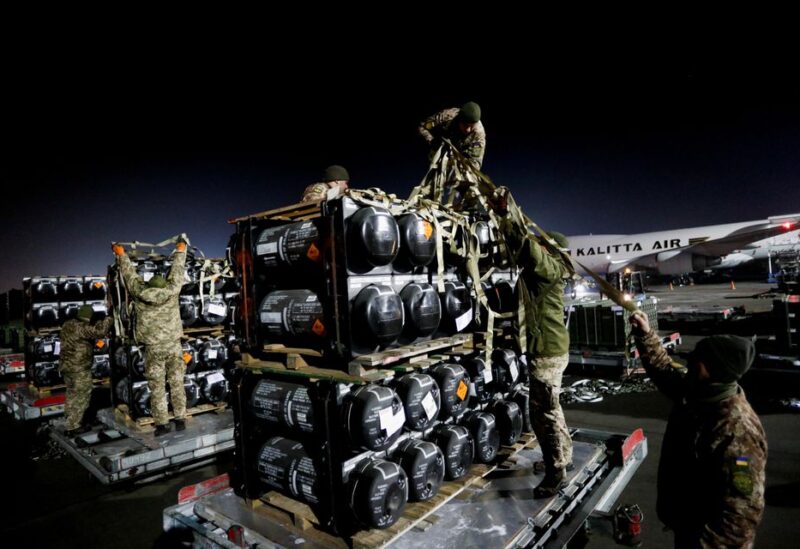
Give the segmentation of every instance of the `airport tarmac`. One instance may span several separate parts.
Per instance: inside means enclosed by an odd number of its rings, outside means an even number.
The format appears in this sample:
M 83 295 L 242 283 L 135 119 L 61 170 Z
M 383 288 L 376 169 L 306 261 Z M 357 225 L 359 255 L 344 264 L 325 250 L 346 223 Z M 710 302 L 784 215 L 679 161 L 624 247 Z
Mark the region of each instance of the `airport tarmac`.
M 45 435 L 37 436 L 33 425 L 17 422 L 4 412 L 0 413 L 0 469 L 4 477 L 0 490 L 0 545 L 7 547 L 95 547 L 136 548 L 151 547 L 161 539 L 162 509 L 176 503 L 179 488 L 226 472 L 233 464 L 229 453 L 214 464 L 145 485 L 110 488 L 99 483 L 71 457 L 53 452 L 37 460 L 30 459 L 32 450 L 49 447 Z M 663 530 L 655 514 L 655 489 L 657 465 L 670 402 L 656 392 L 610 395 L 598 403 L 573 403 L 565 406 L 566 419 L 571 426 L 627 433 L 641 426 L 648 438 L 649 455 L 619 499 L 619 503 L 637 503 L 644 513 L 643 547 L 673 547 L 672 534 Z M 755 547 L 792 547 L 800 537 L 800 415 L 796 409 L 771 405 L 763 399 L 764 405 L 757 407 L 768 436 L 769 454 L 767 469 L 767 507 Z M 771 300 L 751 297 L 770 288 L 767 284 L 740 283 L 734 291 L 727 285 L 717 285 L 650 289 L 665 306 L 671 303 L 694 305 L 746 306 L 747 310 L 764 313 L 771 307 Z M 597 521 L 588 546 L 592 548 L 617 547 L 611 539 L 609 524 Z M 682 350 L 689 350 L 700 336 L 686 333 Z M 760 388 L 747 389 L 753 400 L 758 400 Z

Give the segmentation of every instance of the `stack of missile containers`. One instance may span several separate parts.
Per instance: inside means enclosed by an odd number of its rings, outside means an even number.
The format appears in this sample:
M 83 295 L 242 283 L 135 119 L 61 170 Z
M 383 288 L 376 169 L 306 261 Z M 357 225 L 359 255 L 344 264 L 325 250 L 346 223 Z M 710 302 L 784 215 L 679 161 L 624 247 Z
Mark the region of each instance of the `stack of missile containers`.
M 273 490 L 309 505 L 328 530 L 344 535 L 366 528 L 388 528 L 400 517 L 407 502 L 434 498 L 442 482 L 465 477 L 474 462 L 492 463 L 501 444 L 512 445 L 530 426 L 524 364 L 502 333 L 511 331 L 510 323 L 495 322 L 495 349 L 462 348 L 417 363 L 399 364 L 385 376 L 359 368 L 358 357 L 393 349 L 398 355 L 415 344 L 452 340 L 454 335 L 485 331 L 486 319 L 476 301 L 475 283 L 467 274 L 467 244 L 472 236 L 480 242 L 480 282 L 495 312 L 516 310 L 515 275 L 495 253 L 495 236 L 487 222 L 432 205 L 420 212 L 397 200 L 370 201 L 352 190 L 347 196 L 303 208 L 298 205 L 238 219 L 230 250 L 241 292 L 236 328 L 245 360 L 236 363 L 233 403 L 235 419 L 236 463 L 231 482 L 239 496 L 254 500 Z M 294 367 L 280 362 L 280 350 L 303 352 L 309 367 Z
M 106 277 L 88 275 L 87 276 L 27 277 L 23 279 L 23 308 L 24 312 L 26 377 L 29 383 L 38 388 L 59 386 L 64 382 L 59 369 L 60 344 L 59 331 L 65 322 L 76 317 L 78 309 L 85 304 L 91 305 L 94 311 L 92 323 L 107 317 L 106 295 L 107 291 Z M 96 380 L 104 380 L 110 376 L 109 343 L 108 339 L 98 339 L 95 343 L 93 351 L 92 377 Z
M 593 302 L 571 305 L 565 309 L 567 320 L 571 347 L 609 350 L 622 349 L 627 345 L 631 345 L 630 334 L 629 311 L 607 299 Z M 634 300 L 638 309 L 647 314 L 651 327 L 658 332 L 657 297 L 639 297 Z
M 187 257 L 185 277 L 179 298 L 181 320 L 183 324 L 182 357 L 186 365 L 184 380 L 187 409 L 191 414 L 199 410 L 198 405 L 211 405 L 207 409 L 216 409 L 228 403 L 230 390 L 227 374 L 232 362 L 232 350 L 235 343 L 230 330 L 231 319 L 236 306 L 237 288 L 224 259 L 210 259 L 195 256 L 191 252 Z M 119 336 L 112 344 L 112 402 L 116 408 L 122 405 L 131 419 L 151 418 L 150 388 L 146 380 L 144 350 L 134 341 L 131 314 L 133 304 L 116 266 L 109 267 L 109 275 Z M 140 277 L 145 281 L 156 275 L 168 276 L 171 266 L 170 257 L 153 253 L 144 254 L 133 251 L 129 254 Z M 169 385 L 167 385 L 169 403 Z

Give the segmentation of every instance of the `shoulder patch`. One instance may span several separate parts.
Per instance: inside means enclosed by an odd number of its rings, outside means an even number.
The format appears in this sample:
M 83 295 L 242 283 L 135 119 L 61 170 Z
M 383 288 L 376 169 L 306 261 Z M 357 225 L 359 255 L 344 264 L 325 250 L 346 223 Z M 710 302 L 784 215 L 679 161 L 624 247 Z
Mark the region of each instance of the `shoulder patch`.
M 738 456 L 734 458 L 734 466 L 732 472 L 732 485 L 735 491 L 744 496 L 751 496 L 753 489 L 753 483 L 752 472 L 750 466 L 750 460 L 748 456 Z

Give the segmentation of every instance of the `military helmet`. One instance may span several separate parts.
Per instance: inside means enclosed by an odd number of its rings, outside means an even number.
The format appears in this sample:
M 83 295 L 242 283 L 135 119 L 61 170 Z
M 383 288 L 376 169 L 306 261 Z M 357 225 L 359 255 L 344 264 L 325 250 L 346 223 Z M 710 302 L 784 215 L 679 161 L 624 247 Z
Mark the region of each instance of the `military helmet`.
M 466 103 L 460 108 L 459 115 L 462 120 L 467 123 L 471 124 L 479 122 L 481 118 L 481 107 L 476 103 L 471 101 Z
M 94 312 L 92 305 L 84 304 L 78 309 L 76 317 L 77 319 L 82 321 L 89 322 L 92 317 Z
M 566 236 L 560 232 L 554 231 L 549 231 L 548 233 L 551 238 L 557 243 L 560 248 L 569 248 L 569 242 Z
M 159 275 L 155 275 L 147 282 L 148 288 L 165 288 L 167 284 L 166 280 L 163 276 Z
M 347 181 L 351 180 L 349 174 L 343 166 L 339 165 L 331 165 L 325 169 L 323 178 L 323 182 L 339 181 L 340 180 Z

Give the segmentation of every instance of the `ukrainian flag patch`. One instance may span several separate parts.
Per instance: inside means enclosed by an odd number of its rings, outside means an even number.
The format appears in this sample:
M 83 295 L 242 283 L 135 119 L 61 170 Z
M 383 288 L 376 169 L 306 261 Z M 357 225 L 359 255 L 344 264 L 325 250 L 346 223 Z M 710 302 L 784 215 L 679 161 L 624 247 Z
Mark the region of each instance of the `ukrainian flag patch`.
M 739 457 L 736 457 L 735 462 L 737 466 L 745 467 L 749 466 L 749 457 L 743 456 Z

